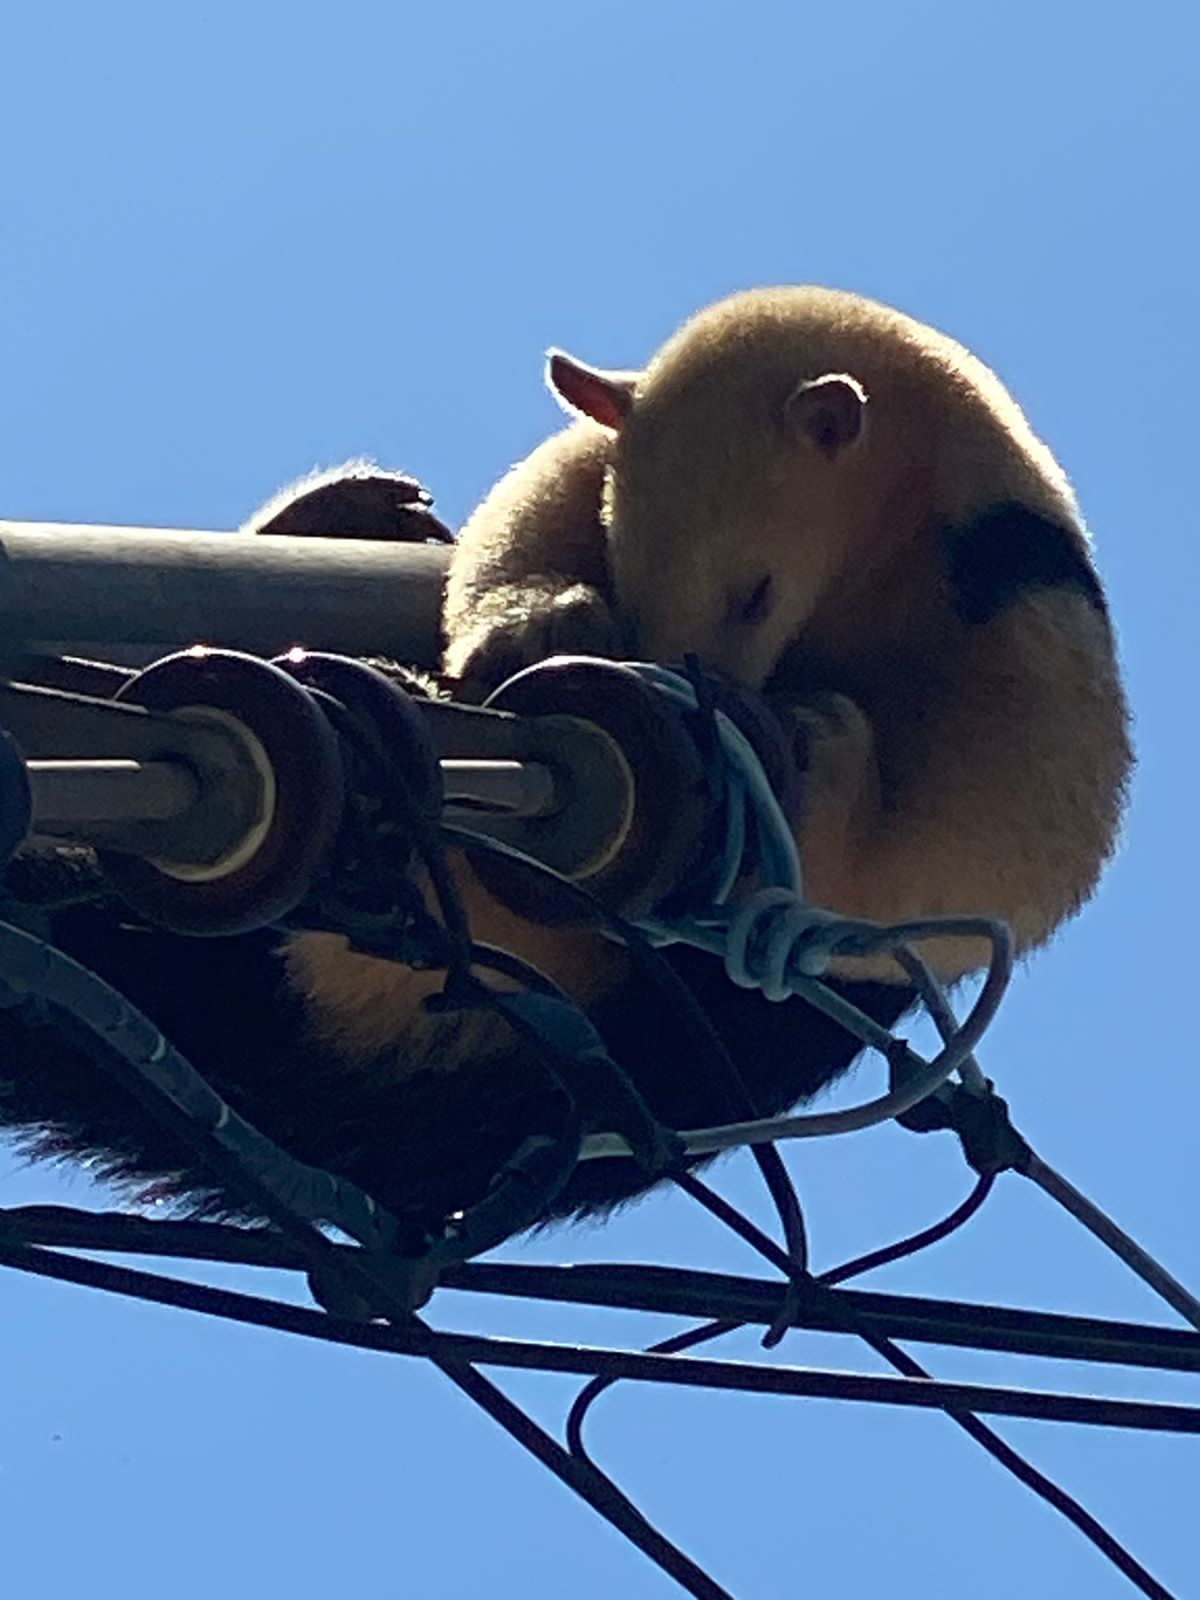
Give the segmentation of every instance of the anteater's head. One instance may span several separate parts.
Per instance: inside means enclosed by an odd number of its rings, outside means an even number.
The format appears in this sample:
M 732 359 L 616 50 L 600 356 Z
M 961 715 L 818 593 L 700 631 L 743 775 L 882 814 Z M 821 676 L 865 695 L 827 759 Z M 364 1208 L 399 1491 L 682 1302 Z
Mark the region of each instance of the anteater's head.
M 860 300 L 819 290 L 754 291 L 720 303 L 689 322 L 640 373 L 597 370 L 556 351 L 549 359 L 549 382 L 568 407 L 596 421 L 615 435 L 604 508 L 617 609 L 631 626 L 631 648 L 652 660 L 675 661 L 692 650 L 707 664 L 752 688 L 761 687 L 788 648 L 826 606 L 852 606 L 857 592 L 871 586 L 909 521 L 908 502 L 927 494 L 932 429 L 913 425 L 923 380 L 916 378 L 907 320 L 889 312 L 863 322 Z

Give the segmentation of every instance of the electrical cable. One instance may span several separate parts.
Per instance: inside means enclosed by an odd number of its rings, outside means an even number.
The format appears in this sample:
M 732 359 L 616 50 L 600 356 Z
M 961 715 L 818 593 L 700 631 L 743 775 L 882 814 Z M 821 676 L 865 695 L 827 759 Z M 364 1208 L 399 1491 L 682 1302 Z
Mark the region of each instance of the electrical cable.
M 1091 1201 L 1031 1149 L 1025 1160 L 1016 1170 L 1050 1195 L 1182 1316 L 1195 1330 L 1200 1331 L 1200 1301 Z
M 651 920 L 640 932 L 604 912 L 587 893 L 506 847 L 426 819 L 411 785 L 356 716 L 335 701 L 325 708 L 340 733 L 373 766 L 380 793 L 400 813 L 437 898 L 451 985 L 473 982 L 502 1011 L 505 998 L 469 977 L 472 963 L 506 968 L 531 991 L 571 1004 L 532 968 L 472 942 L 444 852 L 446 839 L 518 859 L 629 944 L 633 957 L 675 1001 L 746 1121 L 685 1135 L 689 1155 L 749 1142 L 781 1216 L 787 1248 L 781 1248 L 688 1171 L 670 1170 L 676 1183 L 784 1274 L 783 1305 L 767 1328 L 767 1344 L 781 1337 L 798 1305 L 815 1296 L 834 1326 L 861 1338 L 902 1374 L 901 1380 L 797 1369 L 764 1369 L 694 1358 L 679 1365 L 669 1359 L 741 1325 L 742 1319 L 715 1318 L 638 1354 L 435 1333 L 418 1318 L 370 1253 L 387 1242 L 388 1220 L 361 1191 L 291 1160 L 236 1117 L 144 1018 L 97 978 L 23 931 L 0 923 L 0 963 L 16 1001 L 35 994 L 102 1043 L 101 1061 L 236 1191 L 249 1196 L 278 1229 L 280 1245 L 321 1280 L 343 1285 L 321 1313 L 58 1253 L 24 1241 L 12 1214 L 0 1213 L 0 1260 L 30 1271 L 224 1317 L 426 1358 L 698 1600 L 727 1600 L 729 1595 L 649 1523 L 585 1452 L 581 1429 L 588 1407 L 605 1387 L 620 1379 L 711 1385 L 749 1392 L 820 1394 L 940 1408 L 1022 1481 L 1062 1513 L 1151 1600 L 1172 1600 L 1168 1593 L 1095 1519 L 975 1417 L 974 1411 L 1200 1433 L 1200 1409 L 940 1382 L 828 1287 L 943 1239 L 978 1210 L 994 1184 L 994 1172 L 982 1173 L 970 1196 L 937 1225 L 815 1277 L 808 1273 L 802 1210 L 773 1139 L 839 1132 L 899 1114 L 930 1095 L 955 1071 L 976 1096 L 989 1088 L 972 1054 L 1006 986 L 1013 956 L 1007 931 L 984 918 L 922 919 L 889 929 L 831 917 L 801 903 L 794 841 L 749 742 L 712 706 L 723 750 L 737 772 L 726 797 L 727 828 L 712 907 L 673 926 Z M 903 1077 L 887 1096 L 843 1113 L 759 1119 L 738 1073 L 703 1011 L 652 946 L 678 937 L 724 955 L 730 980 L 777 998 L 797 992 L 886 1055 Z M 833 958 L 892 952 L 942 1033 L 943 1049 L 928 1063 L 815 980 Z M 1026 1159 L 1009 1163 L 1067 1207 L 1200 1330 L 1200 1304 L 1100 1211 L 1025 1146 Z M 567 1418 L 566 1450 L 474 1368 L 478 1363 L 594 1374 Z M 988 973 L 965 1023 L 957 1024 L 932 969 L 907 944 L 944 936 L 989 938 L 994 952 Z M 329 1201 L 312 1199 L 314 1183 L 340 1186 L 337 1201 L 366 1250 L 336 1246 L 312 1224 Z M 766 884 L 729 916 L 722 907 L 742 874 L 751 837 Z M 346 1320 L 358 1284 L 372 1306 L 389 1305 L 383 1324 Z M 588 1140 L 585 1155 L 629 1154 L 627 1141 Z M 677 678 L 663 689 L 704 711 L 694 686 Z
M 944 1407 L 948 1417 L 1026 1486 L 1061 1514 L 1150 1600 L 1178 1600 L 1073 1497 L 1036 1468 L 975 1415 L 956 1403 Z M 791 1270 L 770 1240 L 692 1174 L 680 1174 L 674 1181 L 782 1271 Z M 931 1380 L 931 1374 L 891 1340 L 862 1327 L 851 1317 L 846 1320 L 847 1331 L 854 1331 L 907 1379 Z

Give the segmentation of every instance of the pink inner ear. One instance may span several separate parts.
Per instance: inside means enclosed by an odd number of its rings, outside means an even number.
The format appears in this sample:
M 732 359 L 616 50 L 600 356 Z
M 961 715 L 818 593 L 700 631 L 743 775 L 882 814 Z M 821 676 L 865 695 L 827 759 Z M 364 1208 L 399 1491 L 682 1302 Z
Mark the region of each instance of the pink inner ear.
M 831 460 L 858 438 L 863 429 L 867 396 L 859 382 L 849 375 L 836 374 L 821 377 L 801 384 L 790 397 L 787 409 L 792 425 L 806 436 L 821 453 Z
M 630 375 L 593 369 L 560 351 L 550 351 L 548 363 L 548 380 L 557 395 L 571 409 L 614 431 L 618 431 L 632 404 L 636 378 Z

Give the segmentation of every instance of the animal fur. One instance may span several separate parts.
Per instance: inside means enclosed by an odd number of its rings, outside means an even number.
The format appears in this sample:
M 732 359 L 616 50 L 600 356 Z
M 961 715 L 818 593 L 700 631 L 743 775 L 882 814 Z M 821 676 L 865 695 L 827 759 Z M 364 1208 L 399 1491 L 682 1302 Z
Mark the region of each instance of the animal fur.
M 465 525 L 452 562 L 445 605 L 446 673 L 462 696 L 479 698 L 519 668 L 561 650 L 672 661 L 687 652 L 767 698 L 792 734 L 806 785 L 797 831 L 810 898 L 843 914 L 885 922 L 964 912 L 1007 921 L 1022 951 L 1040 944 L 1089 897 L 1116 837 L 1131 757 L 1111 626 L 1077 506 L 1065 476 L 996 377 L 956 342 L 896 312 L 850 295 L 800 287 L 738 295 L 693 318 L 640 373 L 598 372 L 559 354 L 550 360 L 550 382 L 578 419 L 512 469 Z M 292 944 L 292 972 L 319 1028 L 343 1050 L 371 1051 L 385 1002 L 398 1029 L 429 975 L 402 974 L 318 934 Z M 498 907 L 458 864 L 477 936 L 523 952 L 603 1017 L 629 1016 L 635 1029 L 653 1013 L 620 952 L 588 931 L 523 924 Z M 782 1109 L 802 1059 L 809 1094 L 843 1070 L 854 1050 L 813 1035 L 813 1013 L 792 1001 L 776 1019 L 791 1049 L 756 1074 L 755 1092 Z M 837 974 L 880 1020 L 894 1021 L 912 1000 L 896 966 L 884 959 L 843 963 Z M 976 968 L 987 954 L 982 941 L 942 940 L 927 948 L 933 968 L 950 981 Z M 744 1068 L 772 1008 L 749 995 L 733 1024 Z M 675 954 L 702 995 L 730 989 L 712 958 Z M 419 1054 L 457 1068 L 460 1054 L 426 1031 Z M 672 1125 L 688 1125 L 669 1064 L 662 1073 Z M 473 1046 L 497 1044 L 497 1024 L 479 1018 Z M 634 1080 L 645 1082 L 648 1055 L 630 1047 Z
M 618 650 L 666 662 L 690 652 L 750 689 L 761 689 L 794 735 L 808 790 L 797 830 L 810 898 L 841 913 L 887 922 L 964 911 L 1005 919 L 1023 951 L 1040 944 L 1088 898 L 1114 845 L 1131 757 L 1111 627 L 1076 502 L 1064 474 L 994 374 L 955 341 L 892 310 L 852 295 L 805 287 L 736 294 L 692 318 L 640 373 L 602 373 L 555 355 L 549 377 L 566 404 L 585 414 L 508 474 L 461 531 L 445 605 L 446 670 L 476 693 L 552 650 Z M 951 980 L 980 964 L 980 945 L 943 941 L 931 950 L 934 967 Z
M 453 537 L 432 511 L 432 496 L 417 480 L 406 474 L 379 467 L 367 458 L 357 458 L 331 469 L 315 471 L 281 490 L 241 527 L 243 533 L 333 537 L 406 542 L 449 542 Z
M 1126 713 L 1108 617 L 1078 508 L 1065 476 L 996 376 L 959 344 L 897 312 L 848 294 L 794 287 L 733 296 L 689 321 L 640 374 L 601 372 L 556 354 L 549 380 L 578 420 L 535 450 L 497 485 L 462 530 L 451 566 L 445 605 L 446 671 L 462 695 L 479 698 L 519 668 L 562 650 L 673 661 L 689 652 L 746 687 L 762 691 L 793 736 L 806 787 L 797 829 L 809 897 L 824 907 L 880 922 L 969 913 L 1007 921 L 1022 951 L 1040 944 L 1090 896 L 1116 835 L 1130 762 Z M 395 1003 L 429 978 L 391 974 L 320 935 L 297 942 L 293 968 L 322 1027 L 347 1045 L 370 1028 L 369 990 Z M 516 925 L 462 872 L 476 929 L 523 950 L 587 1003 L 622 987 L 628 971 L 609 944 L 590 933 Z M 934 969 L 951 981 L 978 967 L 988 951 L 982 941 L 940 939 L 927 948 Z M 898 983 L 902 975 L 888 959 L 843 962 L 842 977 Z
M 556 356 L 550 379 L 579 418 L 508 473 L 465 525 L 453 560 L 445 603 L 446 673 L 476 699 L 517 668 L 558 650 L 676 659 L 687 651 L 770 701 L 792 735 L 806 782 L 796 829 L 811 897 L 836 911 L 887 921 L 942 912 L 991 914 L 1009 921 L 1023 950 L 1039 944 L 1088 897 L 1113 846 L 1130 759 L 1112 634 L 1077 508 L 1064 476 L 996 378 L 955 342 L 879 305 L 819 289 L 786 289 L 734 296 L 691 320 L 640 373 L 607 373 Z M 556 1113 L 541 1067 L 504 1025 L 485 1015 L 431 1017 L 422 1006 L 441 980 L 353 950 L 332 933 L 195 942 L 145 930 L 104 901 L 51 915 L 47 931 L 140 1003 L 235 1106 L 302 1157 L 354 1178 L 395 1211 L 424 1220 L 471 1203 L 526 1134 L 552 1126 Z M 585 929 L 532 923 L 499 905 L 458 857 L 454 865 L 477 939 L 514 949 L 577 995 L 655 1114 L 672 1127 L 692 1127 L 745 1114 L 710 1070 L 685 1019 L 618 949 Z M 43 1152 L 92 1157 L 116 1177 L 161 1179 L 193 1204 L 228 1207 L 175 1146 L 53 1034 L 0 1014 L 0 1120 Z M 677 948 L 666 957 L 733 1054 L 755 1111 L 770 1115 L 814 1094 L 854 1060 L 859 1043 L 798 999 L 775 1006 L 726 982 L 716 958 Z M 601 1208 L 647 1185 L 629 1160 L 586 1163 L 552 1209 L 558 1214 Z M 835 987 L 890 1026 L 913 999 L 890 964 L 860 965 L 835 976 Z M 979 964 L 978 946 L 944 941 L 930 953 L 941 974 L 954 979 Z M 312 527 L 309 511 L 274 504 L 254 525 Z M 586 1126 L 605 1127 L 608 1110 L 585 1103 Z M 39 897 L 20 881 L 9 887 L 24 904 Z

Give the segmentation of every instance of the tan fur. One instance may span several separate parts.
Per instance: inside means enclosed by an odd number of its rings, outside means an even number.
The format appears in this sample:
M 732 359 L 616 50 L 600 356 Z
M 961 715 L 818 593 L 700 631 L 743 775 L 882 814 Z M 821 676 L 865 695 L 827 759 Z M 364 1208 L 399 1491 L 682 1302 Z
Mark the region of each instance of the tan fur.
M 417 970 L 349 949 L 346 936 L 316 932 L 293 935 L 285 953 L 292 983 L 306 999 L 314 1031 L 356 1075 L 371 1061 L 388 1077 L 400 1076 L 418 1064 L 425 1068 L 452 1068 L 457 1061 L 502 1047 L 510 1038 L 506 1025 L 489 1012 L 467 1011 L 448 1016 L 427 1013 L 423 1003 L 442 989 L 444 972 Z M 524 920 L 492 896 L 474 876 L 464 859 L 455 852 L 449 862 L 475 938 L 517 953 L 586 1005 L 619 979 L 625 970 L 625 955 L 619 946 L 594 934 L 573 931 L 565 938 L 559 930 Z M 480 969 L 478 976 L 498 990 L 514 987 L 504 977 Z M 426 898 L 433 905 L 432 893 L 426 885 Z
M 807 892 L 818 904 L 886 923 L 928 915 L 987 914 L 1007 920 L 1022 951 L 1036 947 L 1089 898 L 1116 835 L 1129 760 L 1120 690 L 1103 620 L 1083 598 L 1067 590 L 1036 592 L 963 640 L 944 658 L 914 637 L 908 654 L 852 664 L 858 719 L 832 732 L 812 773 L 817 785 L 801 835 Z M 942 975 L 954 978 L 982 963 L 986 947 L 940 942 L 927 952 Z M 859 965 L 847 971 L 888 977 L 886 967 Z
M 498 633 L 515 623 L 522 626 L 523 646 L 529 645 L 527 632 L 532 609 L 542 617 L 543 637 L 539 642 L 539 655 L 554 654 L 556 622 L 560 616 L 572 639 L 579 639 L 580 613 L 571 603 L 583 592 L 593 595 L 606 583 L 606 564 L 600 510 L 604 481 L 612 440 L 605 430 L 585 420 L 546 441 L 501 479 L 486 499 L 486 532 L 469 540 L 471 562 L 453 561 L 446 591 L 442 625 L 448 642 L 444 667 L 450 678 L 460 678 L 471 655 L 488 649 Z M 594 653 L 602 653 L 604 620 L 602 605 Z M 464 538 L 475 523 L 472 518 L 459 538 Z M 522 552 L 518 563 L 512 561 L 515 550 Z
M 639 645 L 655 660 L 675 659 L 690 648 L 750 687 L 761 686 L 787 646 L 810 630 L 849 648 L 893 630 L 891 589 L 910 602 L 913 563 L 928 578 L 917 541 L 937 527 L 1009 497 L 1077 525 L 1077 511 L 1065 477 L 994 376 L 962 347 L 900 314 L 853 296 L 814 289 L 790 289 L 736 295 L 693 318 L 650 363 L 628 420 L 613 443 L 608 488 L 608 546 L 618 607 L 636 613 Z M 866 431 L 845 467 L 830 470 L 781 434 L 775 413 L 798 382 L 830 372 L 852 373 L 869 395 Z M 749 637 L 728 629 L 721 618 L 726 594 L 767 569 L 786 590 L 773 621 Z M 474 518 L 462 536 L 473 547 L 491 540 Z M 933 595 L 915 609 L 928 622 Z M 464 544 L 455 566 L 468 563 Z
M 739 294 L 699 314 L 668 342 L 640 376 L 617 431 L 579 420 L 506 475 L 462 530 L 445 602 L 446 670 L 472 692 L 554 649 L 618 649 L 664 661 L 690 651 L 749 688 L 764 688 L 801 738 L 808 763 L 806 810 L 797 831 L 811 898 L 840 912 L 886 922 L 933 914 L 988 914 L 1010 922 L 1021 950 L 1038 945 L 1091 894 L 1116 834 L 1130 760 L 1125 707 L 1106 618 L 1072 588 L 1031 588 L 986 623 L 960 622 L 949 598 L 940 533 L 1002 502 L 1017 502 L 1073 531 L 1081 552 L 1087 545 L 1068 480 L 996 377 L 956 342 L 896 312 L 854 296 L 805 287 Z M 862 433 L 828 461 L 780 423 L 797 385 L 841 374 L 867 396 Z M 540 955 L 577 982 L 607 948 L 591 934 L 502 924 L 495 903 L 478 902 L 476 936 Z M 943 942 L 929 952 L 941 975 L 954 979 L 980 964 L 983 947 Z M 737 602 L 769 574 L 776 604 L 759 625 L 737 623 Z M 623 966 L 610 952 L 598 981 L 619 982 Z M 853 975 L 899 976 L 878 964 Z M 349 1009 L 366 1016 L 367 993 Z

